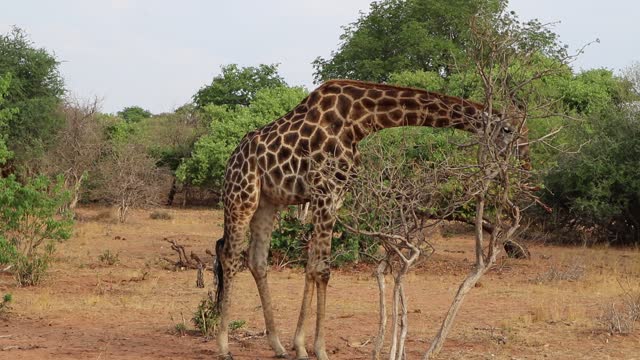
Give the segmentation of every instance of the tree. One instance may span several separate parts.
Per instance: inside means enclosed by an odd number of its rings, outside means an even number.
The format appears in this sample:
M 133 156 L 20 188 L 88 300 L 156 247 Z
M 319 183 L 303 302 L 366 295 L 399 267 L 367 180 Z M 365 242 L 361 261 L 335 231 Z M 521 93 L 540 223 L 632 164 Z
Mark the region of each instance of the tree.
M 105 133 L 106 125 L 98 119 L 98 99 L 90 101 L 67 100 L 61 107 L 65 123 L 57 135 L 54 143 L 46 155 L 45 171 L 50 174 L 63 174 L 65 186 L 71 193 L 71 200 L 69 206 L 71 210 L 75 208 L 84 190 L 83 186 L 85 181 L 96 169 L 96 165 L 99 161 L 108 151 L 108 144 Z
M 243 136 L 248 132 L 268 123 L 283 115 L 295 107 L 306 95 L 306 90 L 298 87 L 276 87 L 262 89 L 257 92 L 250 105 L 246 107 L 230 108 L 226 106 L 214 105 L 209 105 L 204 108 L 204 116 L 210 119 L 209 131 L 196 142 L 190 158 L 184 160 L 178 169 L 177 176 L 180 181 L 195 185 L 207 185 L 215 189 L 221 188 L 227 160 Z
M 390 348 L 388 352 L 389 359 L 406 359 L 404 345 L 408 332 L 407 300 L 402 280 L 411 267 L 433 251 L 423 230 L 436 223 L 428 219 L 440 220 L 460 219 L 475 224 L 475 265 L 460 286 L 438 333 L 423 358 L 430 358 L 439 352 L 467 293 L 492 266 L 502 243 L 512 240 L 520 225 L 522 209 L 541 202 L 528 184 L 530 180 L 525 156 L 513 157 L 509 155 L 526 154 L 527 136 L 527 123 L 531 114 L 542 114 L 548 104 L 556 102 L 557 98 L 544 98 L 538 91 L 545 78 L 565 71 L 566 52 L 551 41 L 547 48 L 540 46 L 540 35 L 549 35 L 538 22 L 521 23 L 510 13 L 484 13 L 472 19 L 467 61 L 458 64 L 460 77 L 453 82 L 451 75 L 442 80 L 431 72 L 399 73 L 394 80 L 432 89 L 453 84 L 465 84 L 464 90 L 478 95 L 487 115 L 498 109 L 501 116 L 487 116 L 481 127 L 458 143 L 463 145 L 455 152 L 456 143 L 438 143 L 439 133 L 430 134 L 431 145 L 405 136 L 398 138 L 371 137 L 371 144 L 363 144 L 361 151 L 363 167 L 351 185 L 351 197 L 346 199 L 342 211 L 345 216 L 341 219 L 349 230 L 377 239 L 386 251 L 379 254 L 376 275 L 380 291 L 380 317 L 378 337 L 374 343 L 374 359 L 379 359 L 384 345 L 387 319 L 385 287 L 385 274 L 390 275 L 393 281 Z M 515 126 L 515 135 L 506 141 L 496 141 L 504 120 Z M 544 50 L 545 58 L 555 59 L 540 66 L 540 53 Z M 327 166 L 327 174 L 336 170 Z M 469 216 L 456 217 L 460 212 Z M 404 135 L 415 135 L 408 131 Z
M 93 191 L 93 196 L 103 200 L 117 208 L 119 222 L 126 222 L 130 208 L 136 208 L 157 205 L 160 201 L 161 195 L 167 193 L 166 189 L 170 185 L 170 181 L 166 169 L 157 168 L 155 159 L 148 155 L 145 148 L 140 145 L 129 143 L 116 144 L 108 156 L 103 158 L 95 175 L 97 184 Z
M 388 81 L 390 74 L 408 70 L 418 70 L 431 71 L 441 74 L 449 74 L 455 59 L 461 58 L 469 43 L 468 26 L 471 17 L 480 10 L 496 13 L 507 4 L 503 0 L 383 0 L 371 3 L 370 12 L 344 28 L 345 32 L 341 35 L 339 49 L 331 54 L 331 58 L 326 59 L 319 57 L 313 62 L 316 83 L 333 78 L 346 78 L 379 82 Z
M 17 112 L 8 122 L 7 144 L 13 152 L 18 166 L 29 167 L 34 167 L 38 165 L 38 161 L 29 161 L 40 159 L 46 147 L 64 121 L 57 110 L 64 92 L 64 84 L 58 70 L 59 61 L 43 48 L 36 48 L 23 30 L 15 27 L 7 34 L 0 35 L 0 76 L 5 77 L 10 74 L 11 82 L 6 92 L 5 102 L 0 109 L 16 108 Z
M 152 113 L 138 106 L 129 106 L 131 107 L 126 107 L 116 114 L 125 120 L 125 121 L 130 122 L 138 122 L 143 119 L 150 118 L 152 115 Z
M 202 109 L 207 105 L 224 105 L 232 107 L 239 106 L 248 106 L 252 101 L 257 93 L 260 89 L 286 86 L 284 80 L 278 73 L 278 64 L 269 65 L 261 64 L 257 67 L 239 67 L 235 63 L 221 67 L 222 74 L 214 77 L 210 85 L 202 87 L 193 97 L 194 102 L 198 108 Z
M 11 77 L 9 76 L 0 77 L 0 166 L 4 165 L 12 156 L 12 154 L 9 150 L 6 143 L 8 136 L 7 137 L 8 129 L 8 122 L 11 117 L 16 111 L 15 109 L 3 107 L 4 99 L 6 93 L 10 83 Z
M 149 153 L 153 158 L 158 159 L 156 165 L 170 170 L 173 176 L 172 186 L 167 197 L 167 205 L 172 205 L 175 196 L 179 189 L 179 185 L 175 176 L 176 171 L 183 160 L 189 157 L 193 150 L 196 142 L 200 137 L 206 133 L 206 127 L 200 119 L 201 113 L 187 106 L 177 109 L 175 113 L 154 115 L 153 120 L 143 121 L 138 124 L 140 131 L 137 141 L 144 145 Z

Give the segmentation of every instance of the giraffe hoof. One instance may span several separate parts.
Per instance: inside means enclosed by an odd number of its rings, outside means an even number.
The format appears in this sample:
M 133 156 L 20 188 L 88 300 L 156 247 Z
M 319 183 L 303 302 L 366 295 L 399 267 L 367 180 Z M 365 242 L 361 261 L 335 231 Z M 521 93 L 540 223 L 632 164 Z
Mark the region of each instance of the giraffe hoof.
M 223 355 L 222 354 L 218 356 L 218 360 L 233 360 L 233 358 L 231 354 L 232 353 L 228 353 Z
M 280 354 L 276 354 L 275 358 L 282 359 L 288 359 L 290 358 L 288 354 L 287 353 L 284 353 Z

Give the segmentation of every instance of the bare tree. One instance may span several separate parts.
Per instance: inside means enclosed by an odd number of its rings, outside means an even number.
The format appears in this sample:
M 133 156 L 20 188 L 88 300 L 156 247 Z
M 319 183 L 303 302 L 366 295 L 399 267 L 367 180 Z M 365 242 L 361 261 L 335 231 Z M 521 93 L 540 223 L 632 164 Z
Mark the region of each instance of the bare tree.
M 640 61 L 636 61 L 623 70 L 622 74 L 630 83 L 633 89 L 636 94 L 640 94 Z
M 171 184 L 171 176 L 167 170 L 156 167 L 156 160 L 147 154 L 146 150 L 143 146 L 135 144 L 123 144 L 115 147 L 111 152 L 99 165 L 97 186 L 93 195 L 98 198 L 103 199 L 117 207 L 119 222 L 126 222 L 129 209 L 133 208 L 150 206 L 159 204 L 162 195 L 166 193 Z
M 107 149 L 107 142 L 105 138 L 105 125 L 99 121 L 97 116 L 99 111 L 99 102 L 97 98 L 89 100 L 69 99 L 60 108 L 64 119 L 64 125 L 57 135 L 54 146 L 47 154 L 45 169 L 48 174 L 64 174 L 66 188 L 71 191 L 72 197 L 68 207 L 74 210 L 80 198 L 83 190 L 83 183 L 89 173 L 95 170 L 97 162 L 105 153 Z
M 460 65 L 472 68 L 481 80 L 486 118 L 466 144 L 459 146 L 466 156 L 445 156 L 441 162 L 410 160 L 406 155 L 406 149 L 396 149 L 369 147 L 367 153 L 363 153 L 363 169 L 351 183 L 348 197 L 340 220 L 349 230 L 377 239 L 384 250 L 375 273 L 380 292 L 380 323 L 372 357 L 377 360 L 382 356 L 387 325 L 387 312 L 385 300 L 385 275 L 391 275 L 393 282 L 391 339 L 388 359 L 406 359 L 404 344 L 408 333 L 407 304 L 403 281 L 405 274 L 417 263 L 427 258 L 435 251 L 428 239 L 428 228 L 444 220 L 464 220 L 475 225 L 475 266 L 460 285 L 436 336 L 424 356 L 424 360 L 433 357 L 440 351 L 466 295 L 492 266 L 504 242 L 513 240 L 521 225 L 523 210 L 536 204 L 543 205 L 535 194 L 537 187 L 531 185 L 529 145 L 536 140 L 529 140 L 527 124 L 530 113 L 543 118 L 552 112 L 554 99 L 547 100 L 537 93 L 537 81 L 562 71 L 571 59 L 544 25 L 536 22 L 520 23 L 510 14 L 504 13 L 497 16 L 478 16 L 471 27 L 472 42 L 468 52 L 468 62 Z M 464 207 L 475 212 L 473 219 L 461 219 L 458 210 Z M 556 134 L 556 129 L 541 138 Z M 505 131 L 505 124 L 510 124 L 509 131 Z
M 477 168 L 470 180 L 475 190 L 469 193 L 474 199 L 476 212 L 475 221 L 475 266 L 462 283 L 459 288 L 437 334 L 424 356 L 425 360 L 435 356 L 441 349 L 465 296 L 476 283 L 493 265 L 502 244 L 512 239 L 520 227 L 522 209 L 537 204 L 543 205 L 535 195 L 536 186 L 530 186 L 530 167 L 528 152 L 530 143 L 527 125 L 528 115 L 532 113 L 543 118 L 551 113 L 552 105 L 556 100 L 541 98 L 536 85 L 540 79 L 560 72 L 573 57 L 568 55 L 565 49 L 557 43 L 555 35 L 546 26 L 535 21 L 521 23 L 513 14 L 503 13 L 496 16 L 479 14 L 471 23 L 471 44 L 468 58 L 475 67 L 477 75 L 481 78 L 487 112 L 492 113 L 495 107 L 500 106 L 503 115 L 501 119 L 489 117 L 482 131 L 477 133 Z M 517 126 L 517 136 L 505 144 L 495 141 L 496 133 L 505 121 Z M 488 228 L 489 240 L 485 241 L 485 232 Z

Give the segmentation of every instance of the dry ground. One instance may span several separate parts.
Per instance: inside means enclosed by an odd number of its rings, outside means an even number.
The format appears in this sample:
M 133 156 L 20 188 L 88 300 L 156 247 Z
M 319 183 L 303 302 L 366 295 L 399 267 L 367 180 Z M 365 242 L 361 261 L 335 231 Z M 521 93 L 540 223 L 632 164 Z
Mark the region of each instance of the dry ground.
M 175 334 L 175 325 L 184 321 L 192 329 L 189 319 L 206 290 L 195 288 L 195 271 L 173 271 L 164 268 L 163 257 L 176 257 L 162 238 L 177 239 L 190 250 L 203 254 L 221 234 L 221 215 L 219 211 L 170 209 L 173 220 L 151 220 L 147 211 L 135 211 L 127 224 L 121 225 L 95 216 L 105 209 L 82 209 L 80 213 L 85 220 L 77 223 L 73 238 L 61 245 L 49 275 L 42 286 L 16 289 L 10 276 L 0 277 L 0 293 L 11 292 L 15 298 L 9 317 L 0 320 L 0 359 L 213 359 L 216 353 L 215 341 L 207 341 L 191 331 L 184 336 Z M 533 246 L 531 261 L 502 260 L 467 297 L 440 359 L 640 359 L 640 331 L 627 336 L 607 335 L 597 321 L 604 305 L 617 302 L 622 291 L 619 282 L 637 288 L 640 275 L 640 252 L 636 250 L 570 248 Z M 408 344 L 408 359 L 420 359 L 437 329 L 459 283 L 471 266 L 473 254 L 471 235 L 448 232 L 436 240 L 438 252 L 428 263 L 410 275 L 407 281 L 410 329 Z M 367 266 L 333 271 L 328 293 L 327 345 L 333 359 L 369 359 L 377 321 L 377 288 Z M 236 359 L 268 359 L 273 355 L 263 337 L 246 337 L 247 333 L 257 333 L 264 328 L 257 290 L 249 273 L 245 271 L 238 276 L 232 318 L 246 321 L 246 326 L 237 332 L 230 345 Z M 288 269 L 269 273 L 282 341 L 291 346 L 303 284 L 302 269 Z M 550 269 L 564 271 L 583 267 L 584 273 L 577 281 L 531 281 L 543 279 Z M 97 259 L 106 249 L 118 254 L 119 262 L 111 267 Z M 312 344 L 313 325 L 310 321 L 308 345 Z M 206 280 L 210 287 L 212 278 L 208 272 Z

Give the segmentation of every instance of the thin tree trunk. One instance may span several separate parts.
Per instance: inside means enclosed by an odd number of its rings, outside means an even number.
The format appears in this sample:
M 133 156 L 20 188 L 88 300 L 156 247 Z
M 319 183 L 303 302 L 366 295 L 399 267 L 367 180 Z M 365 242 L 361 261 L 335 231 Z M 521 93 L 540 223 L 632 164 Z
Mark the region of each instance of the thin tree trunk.
M 453 322 L 464 299 L 469 290 L 474 287 L 477 282 L 486 271 L 486 267 L 476 267 L 473 272 L 470 273 L 460 286 L 457 292 L 438 333 L 432 342 L 430 347 L 423 358 L 425 360 L 429 359 L 439 353 L 450 330 L 453 324 Z
M 400 283 L 399 290 L 399 294 L 401 309 L 401 332 L 399 341 L 398 354 L 398 359 L 406 359 L 405 347 L 405 343 L 408 331 L 407 301 L 406 296 L 404 290 L 403 283 Z
M 460 286 L 438 332 L 424 356 L 422 360 L 427 360 L 436 355 L 441 351 L 445 340 L 452 326 L 458 311 L 470 289 L 474 287 L 477 282 L 492 264 L 495 258 L 495 251 L 490 251 L 491 256 L 485 264 L 483 249 L 483 221 L 485 201 L 483 192 L 478 196 L 476 209 L 475 236 L 476 262 L 476 268 L 468 275 Z M 489 245 L 494 247 L 494 242 L 493 234 Z
M 378 334 L 375 341 L 374 349 L 372 355 L 373 360 L 379 360 L 381 355 L 382 348 L 384 344 L 384 339 L 386 331 L 387 317 L 385 295 L 386 291 L 385 282 L 385 275 L 384 273 L 388 265 L 387 260 L 381 261 L 376 269 L 375 274 L 379 290 L 379 323 Z
M 176 178 L 174 177 L 172 181 L 172 184 L 170 190 L 168 194 L 167 202 L 167 206 L 172 206 L 175 196 L 177 192 L 177 187 Z

